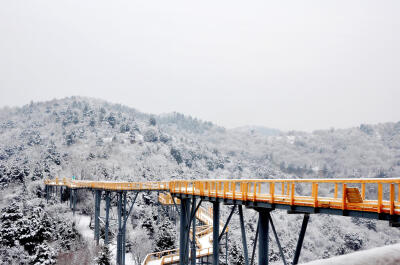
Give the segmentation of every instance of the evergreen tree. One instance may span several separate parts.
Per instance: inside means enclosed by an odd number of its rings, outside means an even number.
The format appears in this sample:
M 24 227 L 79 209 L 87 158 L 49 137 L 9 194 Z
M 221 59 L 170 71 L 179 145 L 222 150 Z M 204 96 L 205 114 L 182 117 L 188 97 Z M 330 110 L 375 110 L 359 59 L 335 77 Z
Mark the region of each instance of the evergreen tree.
M 111 261 L 110 258 L 111 254 L 109 249 L 108 246 L 109 245 L 105 245 L 101 247 L 98 257 L 95 260 L 96 264 L 101 265 L 111 265 Z
M 165 219 L 159 228 L 159 230 L 157 234 L 156 233 L 155 243 L 155 247 L 154 251 L 157 252 L 172 249 L 176 248 L 175 247 L 175 235 L 173 227 L 169 219 Z
M 56 257 L 54 252 L 51 247 L 44 243 L 39 245 L 36 248 L 36 253 L 32 258 L 32 262 L 29 264 L 38 265 L 46 265 L 55 264 L 56 262 Z
M 235 265 L 243 265 L 244 263 L 244 257 L 242 253 L 243 253 L 242 249 L 241 249 L 237 246 L 235 242 L 233 242 L 231 248 L 230 246 L 228 257 L 229 255 L 229 263 Z
M 12 202 L 9 206 L 3 208 L 2 213 L 0 219 L 1 223 L 0 230 L 0 244 L 2 245 L 11 247 L 16 245 L 16 240 L 17 240 L 19 236 L 18 234 L 18 230 L 16 226 L 17 221 L 22 219 L 23 215 L 20 206 L 16 202 Z

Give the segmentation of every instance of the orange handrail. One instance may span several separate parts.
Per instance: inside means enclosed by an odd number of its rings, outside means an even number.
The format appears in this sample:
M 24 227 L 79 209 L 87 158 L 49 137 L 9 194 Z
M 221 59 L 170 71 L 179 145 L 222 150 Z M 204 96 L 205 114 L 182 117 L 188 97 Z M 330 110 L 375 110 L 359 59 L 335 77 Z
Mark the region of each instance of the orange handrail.
M 365 211 L 381 213 L 388 213 L 394 215 L 400 215 L 400 196 L 399 189 L 393 189 L 396 184 L 400 187 L 400 178 L 374 179 L 252 179 L 230 180 L 226 179 L 196 180 L 179 180 L 151 182 L 121 182 L 101 181 L 71 180 L 63 178 L 63 181 L 56 180 L 45 180 L 46 185 L 66 186 L 72 188 L 85 188 L 109 190 L 136 191 L 134 190 L 149 190 L 168 191 L 174 194 L 186 194 L 194 196 L 205 196 L 236 200 L 250 201 L 316 207 L 327 207 L 336 209 Z M 364 202 L 355 204 L 347 201 L 346 192 L 347 185 L 357 185 L 361 186 L 361 197 Z M 334 185 L 334 193 L 329 197 L 323 197 L 318 194 L 318 184 L 325 183 Z M 297 195 L 295 186 L 308 183 L 312 184 L 312 193 L 309 195 Z M 375 200 L 365 199 L 366 185 L 377 185 L 377 191 Z M 383 195 L 383 186 L 387 187 L 391 190 L 390 200 L 384 200 Z M 282 184 L 281 193 L 278 195 L 275 189 L 275 184 Z M 342 185 L 342 197 L 338 199 L 338 185 Z M 265 184 L 269 184 L 269 191 L 263 188 Z M 239 184 L 239 191 L 236 190 Z

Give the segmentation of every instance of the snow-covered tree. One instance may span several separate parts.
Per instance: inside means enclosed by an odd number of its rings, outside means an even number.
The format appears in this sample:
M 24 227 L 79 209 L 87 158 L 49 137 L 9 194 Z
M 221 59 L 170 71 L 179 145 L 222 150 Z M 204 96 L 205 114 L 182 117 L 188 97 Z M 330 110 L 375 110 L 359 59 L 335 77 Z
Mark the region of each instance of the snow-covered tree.
M 99 265 L 111 265 L 111 259 L 110 261 L 111 253 L 109 249 L 108 245 L 103 245 L 103 247 L 102 245 L 98 254 L 98 256 L 95 260 L 95 263 Z
M 176 246 L 175 242 L 176 240 L 176 232 L 174 227 L 169 219 L 164 219 L 160 226 L 158 227 L 158 231 L 155 235 L 155 243 L 154 252 L 164 251 L 165 250 L 174 249 Z

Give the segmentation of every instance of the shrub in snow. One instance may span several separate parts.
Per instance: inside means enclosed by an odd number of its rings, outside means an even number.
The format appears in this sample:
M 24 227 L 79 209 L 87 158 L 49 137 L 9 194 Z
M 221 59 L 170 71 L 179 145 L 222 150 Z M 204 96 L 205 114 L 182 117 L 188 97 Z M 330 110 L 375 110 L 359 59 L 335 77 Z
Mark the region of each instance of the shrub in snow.
M 130 131 L 130 126 L 127 124 L 122 124 L 120 127 L 120 133 L 125 133 Z
M 92 117 L 89 122 L 89 126 L 94 127 L 95 127 L 96 123 L 95 119 Z
M 208 170 L 211 171 L 213 171 L 215 168 L 213 161 L 209 160 L 207 162 L 206 160 L 206 165 Z
M 72 132 L 67 133 L 65 137 L 65 142 L 67 146 L 69 146 L 75 143 L 76 141 L 76 134 L 73 130 Z
M 55 264 L 55 251 L 47 245 L 50 241 L 57 249 L 64 250 L 70 250 L 81 242 L 80 237 L 74 226 L 72 226 L 57 216 L 53 217 L 43 209 L 45 207 L 40 199 L 31 200 L 27 201 L 23 196 L 19 197 L 15 197 L 9 204 L 1 210 L 0 223 L 0 250 L 7 249 L 3 256 L 9 257 L 10 262 L 7 264 L 13 264 L 17 263 L 26 264 Z M 13 248 L 17 248 L 21 257 L 13 257 Z M 20 261 L 24 257 L 29 257 L 29 261 Z M 57 212 L 61 212 L 58 208 Z
M 161 224 L 159 228 L 158 229 L 158 233 L 155 234 L 155 245 L 154 252 L 164 251 L 165 250 L 174 249 L 175 247 L 175 236 L 176 234 L 175 229 L 169 219 L 165 219 Z
M 31 131 L 27 137 L 28 138 L 27 141 L 27 145 L 29 146 L 40 145 L 42 142 L 42 140 L 39 132 L 37 131 Z
M 362 248 L 363 244 L 363 240 L 360 235 L 359 235 L 356 233 L 348 233 L 344 236 L 345 246 L 348 248 L 354 251 L 356 251 Z
M 170 154 L 172 155 L 178 164 L 182 163 L 183 159 L 182 161 L 182 156 L 180 151 L 179 150 L 175 148 L 171 148 Z
M 172 139 L 166 134 L 161 133 L 159 138 L 161 142 L 166 143 L 170 141 Z
M 49 246 L 46 244 L 41 244 L 37 246 L 36 249 L 35 255 L 32 256 L 30 264 L 37 265 L 44 265 L 55 264 L 56 262 L 56 258 L 54 250 Z
M 137 230 L 131 237 L 131 246 L 130 250 L 136 264 L 141 264 L 141 263 L 145 257 L 149 252 L 149 251 L 153 246 L 152 241 L 149 237 L 146 232 L 141 229 Z
M 12 165 L 8 173 L 10 183 L 11 182 L 24 182 L 25 176 L 25 175 L 29 175 L 29 169 L 27 170 L 25 170 L 17 165 Z
M 2 209 L 0 219 L 1 223 L 0 230 L 0 244 L 6 246 L 11 247 L 16 245 L 16 241 L 19 237 L 17 223 L 17 221 L 23 218 L 23 215 L 19 204 L 14 201 L 9 205 Z
M 38 166 L 36 166 L 33 171 L 32 175 L 31 176 L 31 180 L 34 181 L 38 180 L 43 179 L 43 173 L 42 169 Z
M 8 156 L 4 151 L 0 150 L 0 160 L 4 160 L 8 159 Z
M 377 231 L 376 222 L 375 220 L 360 218 L 356 217 L 352 217 L 351 220 L 353 223 L 360 226 L 360 225 L 364 225 L 366 227 L 370 230 Z
M 156 119 L 154 117 L 150 117 L 149 121 L 149 125 L 154 126 L 156 125 Z
M 151 128 L 147 130 L 146 130 L 144 134 L 144 141 L 149 142 L 154 142 L 158 141 L 158 135 L 156 130 Z
M 104 144 L 104 140 L 103 139 L 99 137 L 100 138 L 97 138 L 96 142 L 96 146 L 103 146 Z
M 235 241 L 232 241 L 232 243 L 228 251 L 228 256 L 229 264 L 238 265 L 243 265 L 245 264 L 244 260 L 243 251 L 241 247 L 238 247 L 238 246 Z
M 107 121 L 112 128 L 114 128 L 117 122 L 115 117 L 114 113 L 110 113 L 108 117 L 107 116 Z
M 132 131 L 130 131 L 129 136 L 129 140 L 131 144 L 134 144 L 136 141 L 135 133 Z
M 45 241 L 51 239 L 53 231 L 53 220 L 49 218 L 47 213 L 42 209 L 38 207 L 34 207 L 33 212 L 29 219 L 27 218 L 23 218 L 17 222 L 18 231 L 19 237 L 19 243 L 24 246 L 27 251 L 31 254 L 36 248 L 37 244 Z
M 145 218 L 142 223 L 142 228 L 144 228 L 147 232 L 150 237 L 153 237 L 155 229 L 154 226 L 153 220 L 149 217 L 145 217 Z
M 111 261 L 110 258 L 111 254 L 109 249 L 107 245 L 103 245 L 105 246 L 102 246 L 99 253 L 97 258 L 95 258 L 95 263 L 99 265 L 111 265 Z

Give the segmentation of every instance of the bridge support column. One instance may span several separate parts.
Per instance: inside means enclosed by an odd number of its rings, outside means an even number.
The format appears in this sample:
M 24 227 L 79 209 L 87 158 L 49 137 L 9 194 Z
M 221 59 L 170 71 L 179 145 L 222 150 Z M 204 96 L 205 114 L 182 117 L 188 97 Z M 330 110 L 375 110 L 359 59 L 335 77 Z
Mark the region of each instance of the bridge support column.
M 191 253 L 191 265 L 196 265 L 196 214 L 193 209 L 194 216 L 192 220 L 192 236 Z M 192 201 L 192 207 L 196 207 L 196 198 L 193 198 Z
M 189 233 L 190 224 L 189 223 L 190 216 L 189 218 L 190 210 L 190 200 L 181 198 L 180 220 L 180 237 L 179 258 L 180 256 L 179 263 L 181 265 L 186 265 L 189 263 L 188 256 L 189 250 L 187 242 L 186 242 L 188 238 L 187 234 Z
M 47 202 L 48 204 L 49 196 L 49 187 L 47 184 L 45 187 L 45 194 Z
M 309 219 L 309 214 L 307 213 L 305 213 L 303 219 L 302 225 L 296 249 L 295 254 L 293 261 L 293 265 L 299 264 L 298 263 L 302 246 L 305 234 Z
M 69 203 L 70 209 L 72 209 L 73 203 L 73 191 L 70 187 L 68 190 L 69 190 Z
M 126 208 L 127 200 L 126 195 L 126 191 L 119 191 L 118 194 L 118 224 L 117 247 L 117 253 L 116 257 L 117 261 L 117 265 L 124 265 L 125 263 L 125 256 L 126 226 L 127 221 L 132 211 L 135 202 L 139 193 L 137 192 L 133 200 L 129 210 L 127 213 Z
M 105 212 L 106 210 L 105 217 L 105 245 L 108 245 L 109 241 L 109 217 L 110 203 L 111 199 L 110 197 L 110 193 L 111 192 L 107 191 L 105 197 L 106 195 L 106 207 Z
M 73 215 L 75 216 L 76 205 L 77 197 L 77 190 L 75 189 L 73 189 Z
M 127 203 L 126 192 L 123 193 L 124 200 L 123 205 L 123 213 L 122 215 L 124 223 L 123 222 L 122 237 L 122 264 L 125 265 L 125 261 L 126 247 L 126 223 L 128 216 L 126 216 L 126 205 Z
M 60 203 L 64 202 L 63 201 L 63 188 L 64 187 L 60 186 Z
M 259 224 L 258 222 L 259 227 L 258 248 L 258 265 L 268 265 L 269 262 L 268 257 L 269 232 L 269 212 L 270 211 L 261 209 L 260 211 L 259 209 Z
M 101 190 L 96 190 L 95 193 L 95 210 L 94 235 L 97 246 L 99 243 L 100 235 L 100 231 L 99 227 L 100 225 L 99 221 L 100 215 L 101 195 Z
M 219 231 L 220 215 L 219 206 L 220 208 L 219 202 L 213 202 L 213 259 L 212 264 L 214 265 L 218 265 L 219 263 Z
M 285 265 L 287 265 L 285 257 L 281 246 L 279 238 L 274 225 L 272 218 L 270 213 L 268 213 L 268 219 L 269 219 L 272 230 L 277 244 L 280 252 L 281 258 L 282 256 L 282 260 L 284 264 Z
M 116 264 L 119 265 L 123 265 L 122 260 L 122 216 L 123 212 L 122 214 L 123 193 L 122 192 L 118 192 L 118 226 L 117 245 L 117 251 L 116 255 L 117 260 Z
M 239 214 L 241 230 L 242 241 L 243 245 L 244 257 L 245 265 L 249 265 L 249 261 L 248 252 L 247 242 L 245 228 L 244 223 L 243 212 L 242 205 L 239 205 Z

